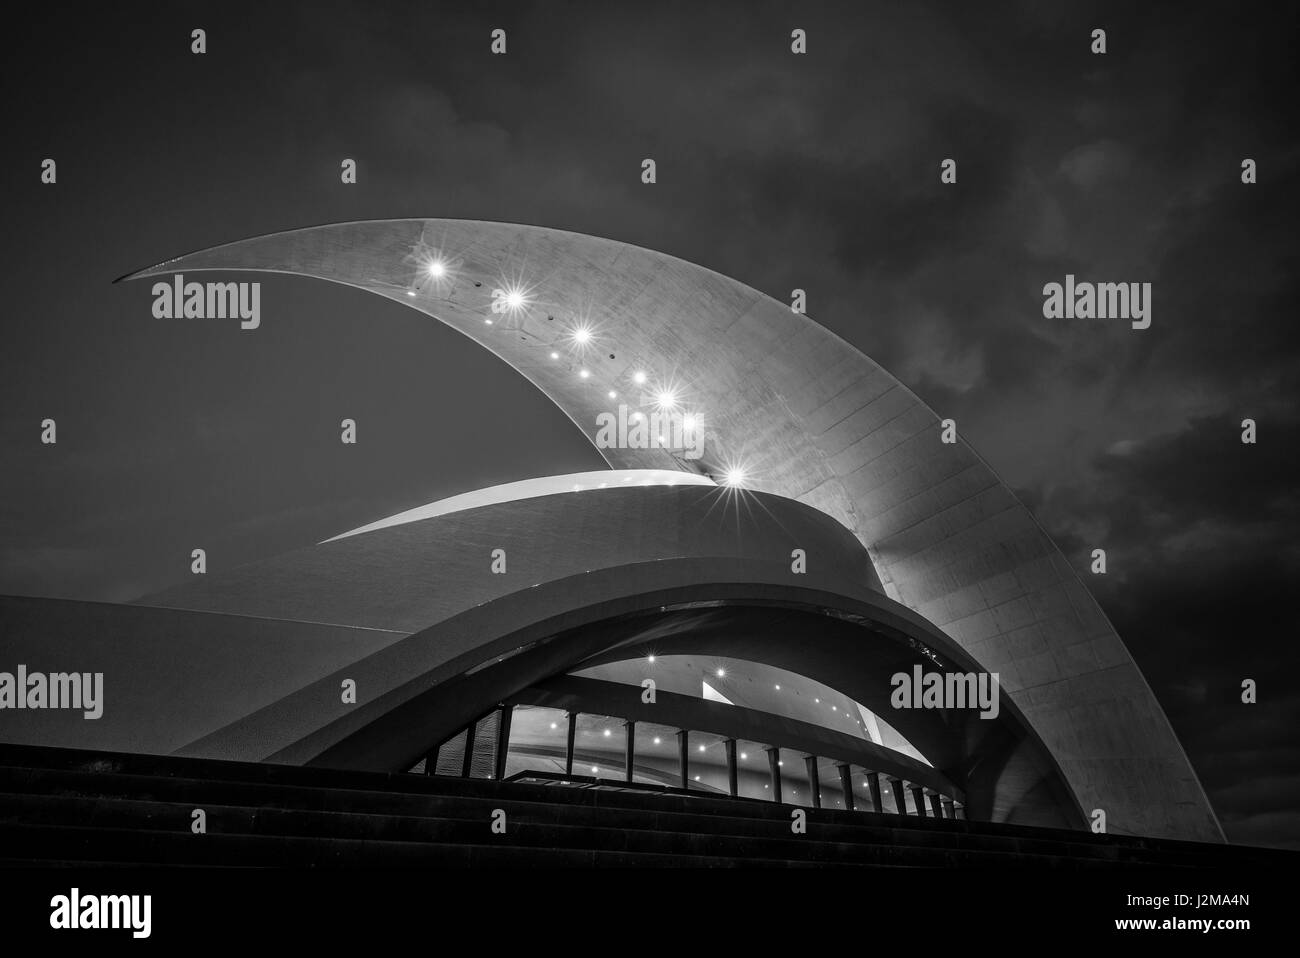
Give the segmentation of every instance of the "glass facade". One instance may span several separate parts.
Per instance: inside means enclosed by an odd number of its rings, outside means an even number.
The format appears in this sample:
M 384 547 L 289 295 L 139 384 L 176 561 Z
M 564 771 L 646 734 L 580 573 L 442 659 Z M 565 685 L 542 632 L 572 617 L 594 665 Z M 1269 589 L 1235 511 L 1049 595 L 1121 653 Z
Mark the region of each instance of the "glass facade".
M 562 777 L 571 769 L 573 775 L 614 783 L 631 783 L 718 796 L 730 796 L 842 811 L 849 810 L 841 768 L 847 769 L 853 811 L 917 816 L 911 782 L 904 783 L 904 809 L 899 808 L 890 775 L 832 758 L 750 740 L 734 740 L 718 733 L 629 720 L 620 717 L 523 704 L 511 706 L 504 777 L 533 772 Z M 495 710 L 441 745 L 433 755 L 415 765 L 411 772 L 490 779 L 496 775 L 503 712 Z M 879 781 L 879 807 L 871 787 L 873 775 Z M 925 817 L 935 817 L 926 798 Z M 948 818 L 951 804 L 943 807 Z
M 723 795 L 730 795 L 727 747 L 725 737 L 713 733 L 690 731 L 687 754 L 688 766 L 688 790 L 706 792 Z
M 674 727 L 638 721 L 634 727 L 634 761 L 633 782 L 677 788 L 681 783 L 681 776 L 678 746 L 678 729 Z
M 765 746 L 757 742 L 738 740 L 736 746 L 736 754 L 738 793 L 740 797 L 769 801 L 773 801 L 773 793 L 771 789 L 771 775 Z
M 579 713 L 577 717 L 573 756 L 573 774 L 607 779 L 626 780 L 626 724 L 623 719 L 608 716 Z
M 564 774 L 566 770 L 568 723 L 568 714 L 565 710 L 527 705 L 518 705 L 513 707 L 505 772 L 507 778 L 520 772 L 535 771 Z
M 835 810 L 847 810 L 839 768 L 843 763 L 832 759 L 817 757 L 816 766 L 820 800 L 820 807 Z
M 779 750 L 779 763 L 781 783 L 781 800 L 785 803 L 812 807 L 812 792 L 805 761 L 805 753 L 792 749 L 784 748 Z

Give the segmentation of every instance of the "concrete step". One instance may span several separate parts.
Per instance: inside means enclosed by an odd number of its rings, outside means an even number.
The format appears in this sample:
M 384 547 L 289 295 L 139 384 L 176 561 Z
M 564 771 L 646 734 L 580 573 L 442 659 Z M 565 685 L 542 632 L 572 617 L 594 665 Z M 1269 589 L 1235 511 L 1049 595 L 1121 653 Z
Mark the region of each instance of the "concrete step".
M 724 803 L 727 815 L 661 809 L 571 805 L 563 800 L 576 790 L 551 787 L 527 789 L 531 800 L 522 800 L 511 785 L 495 783 L 498 794 L 489 798 L 295 787 L 116 774 L 0 768 L 0 790 L 16 795 L 58 795 L 92 800 L 137 799 L 185 805 L 186 827 L 192 807 L 249 807 L 295 814 L 315 811 L 462 821 L 474 828 L 484 827 L 494 808 L 505 808 L 510 822 L 518 824 L 566 824 L 657 833 L 677 832 L 757 839 L 790 838 L 791 807 L 764 803 Z M 964 829 L 898 827 L 898 816 L 808 810 L 810 834 L 829 842 L 997 852 L 1020 855 L 1067 856 L 1136 863 L 1148 858 L 1143 849 L 1049 838 L 1035 839 L 973 833 Z M 1192 853 L 1172 855 L 1180 863 L 1198 860 L 1205 853 L 1194 846 Z M 661 795 L 644 796 L 652 807 Z
M 1058 868 L 1063 861 L 1081 865 L 1087 858 L 977 847 L 910 847 L 891 842 L 838 841 L 821 836 L 815 827 L 807 835 L 795 836 L 786 829 L 752 837 L 740 837 L 703 829 L 688 831 L 597 826 L 572 820 L 558 807 L 544 821 L 522 821 L 508 817 L 506 835 L 492 836 L 487 817 L 475 820 L 239 807 L 206 804 L 208 834 L 354 839 L 364 841 L 510 845 L 519 847 L 584 849 L 638 853 L 670 853 L 688 856 L 731 857 L 755 856 L 802 863 L 941 866 L 958 862 L 995 864 L 1006 858 Z M 0 822 L 22 824 L 190 833 L 193 805 L 122 799 L 110 800 L 49 796 L 0 794 Z
M 212 866 L 299 864 L 508 864 L 741 863 L 943 867 L 1028 866 L 1053 869 L 1125 866 L 1192 867 L 1267 865 L 1282 854 L 1275 851 L 1030 827 L 826 809 L 806 809 L 808 833 L 797 837 L 790 832 L 792 805 L 705 795 L 558 784 L 504 782 L 0 745 L 0 822 L 26 851 L 0 843 L 0 855 L 11 861 L 35 861 L 150 862 Z M 208 812 L 208 835 L 192 836 L 190 814 L 196 806 Z M 507 835 L 492 835 L 488 824 L 495 808 L 507 811 Z M 36 837 L 45 835 L 54 843 L 43 849 Z
M 0 845 L 11 860 L 34 862 L 50 860 L 127 864 L 139 867 L 182 863 L 204 867 L 220 866 L 265 868 L 290 867 L 554 867 L 558 866 L 701 867 L 809 867 L 820 863 L 802 863 L 748 856 L 736 857 L 631 852 L 618 850 L 519 847 L 515 845 L 461 844 L 379 841 L 333 838 L 242 835 L 210 835 L 129 829 L 0 823 Z

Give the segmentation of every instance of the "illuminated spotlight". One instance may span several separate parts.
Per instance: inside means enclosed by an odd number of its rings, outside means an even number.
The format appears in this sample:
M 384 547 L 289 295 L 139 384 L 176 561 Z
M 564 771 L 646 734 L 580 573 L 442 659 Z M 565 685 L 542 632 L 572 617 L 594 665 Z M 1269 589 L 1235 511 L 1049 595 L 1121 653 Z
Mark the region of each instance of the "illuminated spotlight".
M 431 260 L 427 267 L 427 271 L 430 276 L 435 279 L 440 279 L 444 277 L 447 271 L 446 266 L 442 260 L 436 258 Z
M 706 750 L 706 746 L 702 744 L 698 746 L 698 751 L 703 752 Z
M 819 698 L 815 698 L 815 703 L 820 704 L 820 700 Z
M 783 767 L 783 762 L 784 761 L 780 760 L 778 762 L 778 767 Z
M 553 360 L 558 360 L 560 357 L 560 353 L 553 351 L 550 354 L 550 358 Z
M 579 374 L 581 378 L 585 379 L 590 377 L 590 373 L 587 369 L 582 369 Z
M 505 298 L 505 302 L 508 307 L 513 310 L 517 310 L 523 307 L 527 301 L 523 292 L 517 289 L 511 289 L 506 292 Z
M 612 400 L 617 399 L 617 392 L 613 390 L 608 391 L 608 398 Z
M 653 744 L 656 745 L 660 745 L 661 743 L 661 738 L 656 736 L 653 740 Z
M 690 414 L 684 417 L 683 422 L 683 429 L 688 432 L 694 431 L 698 426 L 700 422 L 700 418 L 696 415 Z
M 694 778 L 695 781 L 700 781 L 701 777 L 698 775 L 697 774 Z
M 493 325 L 493 321 L 489 318 L 485 319 L 485 324 L 491 326 L 489 325 Z
M 407 293 L 408 297 L 412 297 L 413 298 L 417 295 L 415 290 L 407 290 Z
M 598 774 L 599 770 L 597 766 L 592 766 L 590 771 L 594 774 Z
M 837 706 L 833 705 L 832 706 L 832 710 L 834 711 L 838 711 L 838 710 Z
M 635 384 L 642 385 L 646 382 L 647 378 L 646 374 L 642 371 L 637 371 L 633 377 Z
M 777 684 L 773 687 L 776 688 L 774 689 L 779 691 L 781 688 L 782 687 L 778 684 Z
M 678 399 L 675 393 L 670 389 L 664 389 L 656 393 L 655 402 L 658 408 L 662 410 L 670 410 L 675 409 L 678 403 Z
M 723 477 L 725 485 L 735 488 L 744 486 L 746 475 L 743 469 L 737 466 L 734 466 L 727 469 Z
M 585 325 L 576 325 L 570 329 L 568 334 L 575 346 L 584 347 L 592 343 L 594 336 L 591 326 Z
M 722 668 L 718 668 L 716 671 L 716 675 L 719 679 L 725 677 L 725 670 Z
M 647 660 L 650 664 L 655 662 L 655 656 L 653 655 L 649 655 Z
M 603 733 L 605 737 L 610 737 L 612 733 L 611 734 L 611 730 L 607 728 L 608 729 L 605 729 Z
M 747 753 L 742 752 L 740 756 L 741 760 L 747 760 Z
M 553 730 L 557 729 L 557 723 L 552 722 L 551 724 L 550 722 L 550 728 Z

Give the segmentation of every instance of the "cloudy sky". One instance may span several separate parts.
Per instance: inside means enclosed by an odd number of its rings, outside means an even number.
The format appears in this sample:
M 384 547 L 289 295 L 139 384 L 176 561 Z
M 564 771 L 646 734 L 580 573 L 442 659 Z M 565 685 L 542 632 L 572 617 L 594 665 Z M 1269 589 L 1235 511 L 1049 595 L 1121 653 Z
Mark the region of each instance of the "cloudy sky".
M 810 313 L 892 371 L 963 431 L 1077 562 L 1104 546 L 1111 571 L 1089 581 L 1169 713 L 1232 840 L 1300 848 L 1300 654 L 1289 595 L 1299 582 L 1297 259 L 1296 8 L 1278 4 L 777 4 L 551 3 L 533 4 L 129 4 L 101 17 L 46 8 L 12 24 L 3 69 L 7 175 L 0 179 L 8 292 L 0 354 L 0 593 L 122 601 L 184 579 L 196 544 L 218 565 L 251 561 L 474 486 L 603 465 L 566 418 L 490 355 L 423 316 L 355 290 L 275 276 L 263 279 L 263 328 L 153 320 L 148 284 L 111 284 L 115 277 L 180 253 L 264 232 L 348 219 L 426 216 L 518 221 L 608 236 L 696 261 L 784 300 L 795 286 L 808 290 Z M 1043 319 L 1042 286 L 1070 272 L 1082 279 L 1153 283 L 1152 326 Z M 363 456 L 338 456 L 337 423 L 345 415 L 367 423 Z M 1259 680 L 1259 704 L 1239 703 L 1241 679 Z M 39 444 L 39 422 L 58 420 L 58 446 Z M 508 54 L 489 54 L 491 28 L 508 30 Z M 958 185 L 939 184 L 939 162 L 958 160 Z M 1243 417 L 1259 421 L 1258 445 L 1238 441 Z M 339 183 L 342 158 L 358 160 L 359 183 Z M 792 28 L 808 31 L 808 55 L 789 53 Z M 38 182 L 43 158 L 57 159 L 57 185 Z M 642 158 L 657 159 L 659 183 L 640 183 Z M 1258 185 L 1239 182 L 1244 157 L 1258 161 Z M 208 54 L 189 53 L 193 28 L 207 30 Z M 1089 52 L 1095 27 L 1107 30 L 1107 54 Z

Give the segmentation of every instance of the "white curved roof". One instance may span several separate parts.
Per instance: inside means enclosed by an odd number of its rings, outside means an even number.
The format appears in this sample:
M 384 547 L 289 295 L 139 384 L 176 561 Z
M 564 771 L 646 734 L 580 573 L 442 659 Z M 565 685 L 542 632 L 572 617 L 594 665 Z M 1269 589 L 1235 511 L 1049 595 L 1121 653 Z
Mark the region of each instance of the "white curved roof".
M 553 495 L 627 486 L 715 485 L 713 480 L 705 476 L 680 471 L 656 469 L 637 469 L 633 470 L 604 470 L 535 478 L 483 488 L 450 497 L 392 515 L 325 540 L 322 544 L 365 533 L 457 512 L 500 503 Z

